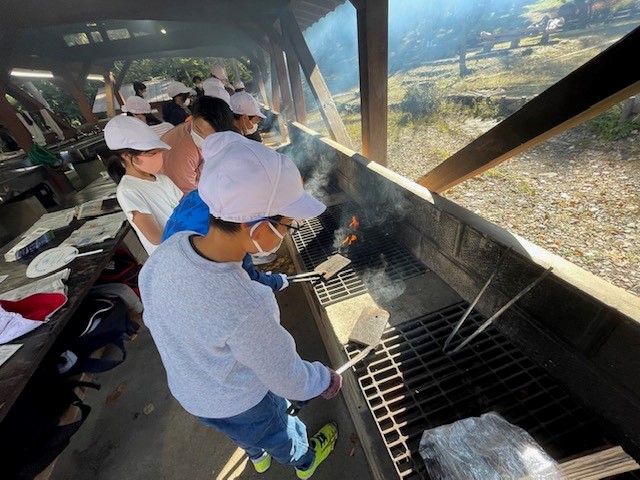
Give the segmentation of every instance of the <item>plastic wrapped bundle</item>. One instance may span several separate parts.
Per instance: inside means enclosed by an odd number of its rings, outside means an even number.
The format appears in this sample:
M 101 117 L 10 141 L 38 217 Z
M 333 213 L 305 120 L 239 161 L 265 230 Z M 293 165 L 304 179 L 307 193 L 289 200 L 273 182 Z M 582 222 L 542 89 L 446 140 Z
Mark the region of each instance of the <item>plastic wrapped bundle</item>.
M 419 451 L 425 463 L 431 479 L 436 480 L 452 479 L 485 480 L 535 479 L 558 480 L 565 478 L 558 464 L 548 456 L 527 432 L 511 424 L 494 411 L 481 416 L 464 419 L 451 424 L 427 430 L 423 433 Z

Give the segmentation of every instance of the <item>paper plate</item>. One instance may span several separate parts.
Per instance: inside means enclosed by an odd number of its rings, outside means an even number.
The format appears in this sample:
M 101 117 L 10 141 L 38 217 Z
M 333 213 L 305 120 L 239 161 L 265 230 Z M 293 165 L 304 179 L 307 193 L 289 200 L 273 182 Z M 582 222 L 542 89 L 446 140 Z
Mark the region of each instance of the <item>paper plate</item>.
M 78 249 L 72 246 L 66 245 L 49 249 L 41 253 L 30 262 L 26 271 L 26 276 L 29 278 L 37 278 L 48 274 L 63 267 L 72 261 L 78 253 Z

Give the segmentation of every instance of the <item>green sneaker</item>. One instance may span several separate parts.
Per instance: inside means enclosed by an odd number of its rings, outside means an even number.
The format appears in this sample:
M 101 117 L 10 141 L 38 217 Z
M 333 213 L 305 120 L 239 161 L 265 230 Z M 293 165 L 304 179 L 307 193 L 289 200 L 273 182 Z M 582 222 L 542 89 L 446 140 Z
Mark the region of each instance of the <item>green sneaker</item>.
M 270 467 L 272 458 L 267 452 L 264 452 L 262 456 L 256 460 L 250 459 L 257 473 L 263 473 L 267 471 Z
M 300 470 L 296 468 L 297 477 L 300 479 L 307 479 L 311 477 L 319 466 L 329 455 L 333 450 L 337 441 L 338 435 L 338 430 L 336 422 L 331 422 L 322 427 L 310 440 L 310 447 L 315 451 L 315 458 L 313 463 L 307 470 Z

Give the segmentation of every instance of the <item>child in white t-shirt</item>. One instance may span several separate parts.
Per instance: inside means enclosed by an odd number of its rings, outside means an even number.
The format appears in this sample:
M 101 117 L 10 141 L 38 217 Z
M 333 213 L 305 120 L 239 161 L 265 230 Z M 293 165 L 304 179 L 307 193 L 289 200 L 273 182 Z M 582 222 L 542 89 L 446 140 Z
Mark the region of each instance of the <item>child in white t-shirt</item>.
M 166 222 L 184 194 L 167 176 L 157 173 L 162 169 L 163 159 L 162 152 L 171 148 L 166 143 L 162 142 L 146 124 L 133 117 L 117 116 L 108 122 L 104 130 L 106 144 L 115 155 L 108 161 L 107 168 L 110 176 L 117 184 L 117 200 L 148 254 L 151 254 L 160 243 Z

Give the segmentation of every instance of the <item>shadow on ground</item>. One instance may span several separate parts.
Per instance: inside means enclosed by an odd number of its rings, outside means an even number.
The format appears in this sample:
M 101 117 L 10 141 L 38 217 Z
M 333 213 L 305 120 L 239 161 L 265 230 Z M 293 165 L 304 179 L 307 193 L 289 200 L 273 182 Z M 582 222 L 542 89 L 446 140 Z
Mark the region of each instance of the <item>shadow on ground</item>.
M 90 416 L 60 458 L 51 478 L 55 480 L 80 479 L 104 480 L 171 479 L 211 479 L 222 480 L 255 478 L 272 479 L 296 478 L 293 468 L 273 464 L 269 472 L 258 476 L 240 450 L 222 434 L 199 423 L 197 419 L 184 411 L 169 393 L 164 370 L 148 329 L 143 328 L 137 338 L 128 345 L 129 355 L 126 362 L 112 371 L 96 375 L 95 380 L 103 386 L 99 392 L 87 392 L 86 402 L 93 407 Z M 343 399 L 339 397 L 330 401 L 317 399 L 300 413 L 311 435 L 329 420 L 337 420 L 340 430 L 340 437 L 335 452 L 318 470 L 313 478 L 318 480 L 335 478 L 370 479 L 371 475 Z M 293 334 L 303 359 L 328 361 L 315 323 L 300 285 L 294 285 L 278 295 L 284 326 Z M 124 389 L 118 398 L 109 397 L 124 383 Z M 154 411 L 144 414 L 149 410 L 152 403 Z

